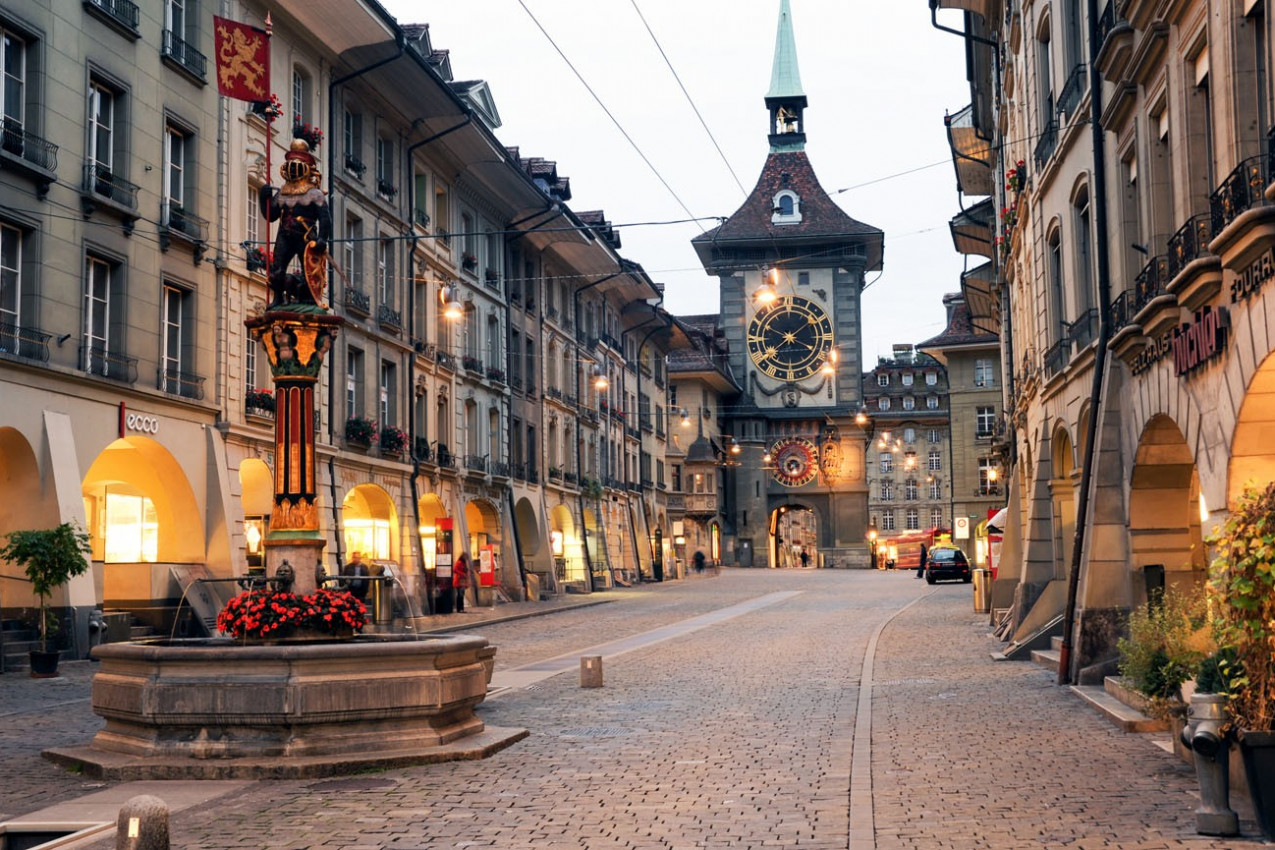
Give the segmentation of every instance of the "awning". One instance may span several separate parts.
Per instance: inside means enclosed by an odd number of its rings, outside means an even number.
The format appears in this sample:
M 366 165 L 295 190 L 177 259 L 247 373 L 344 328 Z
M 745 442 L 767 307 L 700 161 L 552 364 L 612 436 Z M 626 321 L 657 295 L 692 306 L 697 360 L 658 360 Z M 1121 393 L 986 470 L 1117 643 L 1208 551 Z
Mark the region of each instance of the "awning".
M 987 521 L 987 529 L 988 533 L 1002 534 L 1008 514 L 1008 506 L 1000 510 Z
M 993 224 L 995 220 L 993 201 L 989 198 L 974 205 L 951 219 L 950 226 L 955 248 L 958 253 L 969 255 L 980 255 L 991 259 L 993 255 Z
M 999 285 L 995 280 L 993 264 L 989 262 L 963 273 L 961 281 L 962 289 L 974 329 L 979 332 L 1001 335 L 1001 315 L 999 293 Z
M 987 196 L 993 194 L 995 187 L 992 166 L 992 146 L 988 140 L 980 136 L 974 120 L 974 110 L 972 104 L 946 118 L 948 137 L 952 152 L 959 190 L 966 195 Z

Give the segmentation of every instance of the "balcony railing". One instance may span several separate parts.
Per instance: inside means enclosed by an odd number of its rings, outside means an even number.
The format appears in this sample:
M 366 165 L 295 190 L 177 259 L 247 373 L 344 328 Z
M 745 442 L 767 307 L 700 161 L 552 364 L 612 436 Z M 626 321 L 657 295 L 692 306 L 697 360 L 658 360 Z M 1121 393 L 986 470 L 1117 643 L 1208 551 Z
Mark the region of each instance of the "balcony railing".
M 1212 234 L 1219 234 L 1236 218 L 1247 210 L 1264 203 L 1264 191 L 1270 181 L 1269 156 L 1256 156 L 1245 160 L 1227 176 L 1210 197 L 1210 211 Z M 1275 134 L 1271 138 L 1275 143 Z
M 1168 241 L 1168 280 L 1172 280 L 1192 261 L 1209 251 L 1207 247 L 1213 235 L 1211 227 L 1212 214 L 1198 214 L 1189 219 Z
M 1061 372 L 1069 361 L 1071 348 L 1071 339 L 1064 338 L 1059 340 L 1047 349 L 1044 356 L 1044 364 L 1046 376 L 1051 377 Z
M 170 30 L 164 30 L 163 35 L 163 55 L 173 60 L 193 76 L 201 80 L 206 77 L 206 58 L 203 54 Z
M 563 480 L 565 484 L 575 486 L 577 482 L 577 474 L 570 471 L 563 472 Z
M 470 471 L 485 473 L 487 468 L 487 456 L 465 455 L 465 468 Z
M 1087 81 L 1087 65 L 1080 64 L 1074 67 L 1059 94 L 1058 108 L 1068 120 L 1079 104 L 1085 90 L 1085 85 Z
M 352 285 L 348 285 L 344 287 L 344 303 L 347 309 L 366 315 L 370 315 L 371 305 L 371 301 L 369 296 L 356 286 Z
M 381 305 L 378 307 L 377 318 L 379 324 L 398 328 L 402 328 L 402 315 L 400 310 L 397 310 L 388 305 Z
M 494 461 L 490 464 L 491 470 L 491 474 L 495 477 L 506 478 L 510 478 L 510 463 L 503 461 Z
M 0 352 L 31 360 L 48 363 L 50 356 L 48 345 L 51 334 L 43 332 L 35 328 L 18 326 L 12 323 L 0 322 Z
M 1097 308 L 1092 308 L 1084 312 L 1068 325 L 1068 339 L 1076 345 L 1076 351 L 1081 350 L 1088 346 L 1097 336 L 1099 317 L 1099 312 Z
M 1135 291 L 1131 289 L 1123 292 L 1115 298 L 1109 308 L 1110 326 L 1114 331 L 1118 330 L 1131 322 L 1136 312 L 1133 308 L 1136 296 Z
M 137 359 L 113 353 L 88 345 L 81 345 L 79 355 L 83 370 L 90 375 L 130 384 L 136 383 L 137 378 Z
M 139 6 L 129 0 L 84 0 L 84 5 L 92 10 L 98 11 L 104 15 L 113 23 L 126 28 L 134 33 L 138 32 L 139 16 Z
M 129 210 L 136 210 L 139 187 L 110 172 L 97 163 L 89 162 L 84 165 L 84 179 L 83 188 L 85 192 L 110 201 Z
M 412 219 L 414 225 L 423 229 L 427 229 L 430 222 L 430 215 L 423 209 L 414 207 Z
M 1168 257 L 1163 255 L 1152 258 L 1135 278 L 1134 287 L 1135 298 L 1132 306 L 1134 315 L 1141 311 L 1151 300 L 1165 293 L 1165 287 L 1171 278 L 1168 272 L 1169 266 Z
M 1116 25 L 1117 19 L 1115 10 L 1118 0 L 1108 0 L 1102 12 L 1100 14 L 1096 30 L 1097 43 L 1100 47 L 1105 43 L 1107 38 Z
M 457 466 L 456 457 L 451 453 L 447 447 L 441 445 L 437 447 L 437 463 L 441 469 L 450 470 L 456 470 Z
M 207 220 L 198 217 L 181 206 L 170 202 L 160 211 L 170 233 L 178 235 L 192 242 L 203 243 L 207 241 L 208 228 L 209 224 Z
M 435 462 L 433 448 L 428 440 L 420 437 L 415 437 L 413 443 L 413 456 L 418 463 L 427 463 L 431 464 Z
M 157 372 L 157 389 L 169 393 L 196 400 L 201 400 L 204 396 L 203 384 L 205 379 L 195 374 L 160 368 Z
M 26 130 L 23 125 L 11 118 L 4 118 L 3 130 L 0 136 L 0 149 L 45 172 L 56 172 L 58 146 Z
M 1034 151 L 1034 159 L 1037 173 L 1042 171 L 1053 155 L 1057 145 L 1058 126 L 1056 120 L 1052 118 L 1042 131 Z

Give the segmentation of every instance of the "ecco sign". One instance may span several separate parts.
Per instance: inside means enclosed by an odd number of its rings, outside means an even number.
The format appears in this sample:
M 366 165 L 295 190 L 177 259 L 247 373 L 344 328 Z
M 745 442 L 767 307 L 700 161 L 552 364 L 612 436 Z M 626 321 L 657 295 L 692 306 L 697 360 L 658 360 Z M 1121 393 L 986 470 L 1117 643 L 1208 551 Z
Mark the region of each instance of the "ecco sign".
M 160 426 L 160 420 L 156 415 L 128 411 L 124 402 L 119 402 L 119 418 L 118 425 L 119 437 L 124 438 L 127 432 L 133 432 L 154 435 L 158 433 Z
M 151 434 L 156 434 L 159 429 L 159 421 L 156 417 L 148 415 L 135 413 L 128 413 L 126 416 L 126 429 L 132 431 Z

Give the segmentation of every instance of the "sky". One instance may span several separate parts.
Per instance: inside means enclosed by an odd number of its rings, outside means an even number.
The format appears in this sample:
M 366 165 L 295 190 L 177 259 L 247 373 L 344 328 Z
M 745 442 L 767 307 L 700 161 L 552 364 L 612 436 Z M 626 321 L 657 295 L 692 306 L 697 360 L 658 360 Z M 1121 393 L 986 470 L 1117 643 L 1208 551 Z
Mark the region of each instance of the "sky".
M 433 48 L 449 50 L 455 80 L 487 80 L 503 125 L 495 133 L 504 144 L 556 162 L 559 175 L 571 178 L 573 211 L 603 210 L 620 231 L 623 254 L 665 285 L 665 307 L 674 314 L 717 313 L 717 281 L 703 272 L 689 240 L 717 222 L 661 224 L 696 217 L 729 217 L 756 184 L 769 149 L 766 104 L 781 0 L 380 0 L 401 23 L 429 23 Z M 965 258 L 955 253 L 947 222 L 959 211 L 955 175 L 942 118 L 969 103 L 962 38 L 933 29 L 925 0 L 790 0 L 806 112 L 807 153 L 824 189 L 847 214 L 885 232 L 884 268 L 880 274 L 869 273 L 863 299 L 865 370 L 898 343 L 916 343 L 943 332 L 942 295 L 958 291 Z M 961 19 L 944 17 L 942 23 L 959 27 Z

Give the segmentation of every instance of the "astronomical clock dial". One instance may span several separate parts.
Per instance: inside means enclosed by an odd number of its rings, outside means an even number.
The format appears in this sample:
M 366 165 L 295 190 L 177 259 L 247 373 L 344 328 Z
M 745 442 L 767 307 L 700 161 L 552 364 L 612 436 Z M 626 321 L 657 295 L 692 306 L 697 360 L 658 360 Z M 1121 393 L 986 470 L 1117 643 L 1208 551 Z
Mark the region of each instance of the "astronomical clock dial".
M 788 438 L 776 442 L 771 449 L 771 455 L 774 466 L 773 477 L 780 484 L 790 487 L 798 487 L 806 484 L 813 480 L 818 472 L 818 464 L 816 446 L 808 440 L 801 438 Z
M 780 299 L 758 311 L 748 326 L 746 343 L 751 360 L 762 373 L 777 381 L 790 382 L 803 380 L 816 373 L 828 357 L 833 343 L 832 324 L 826 313 L 814 302 L 799 296 Z

